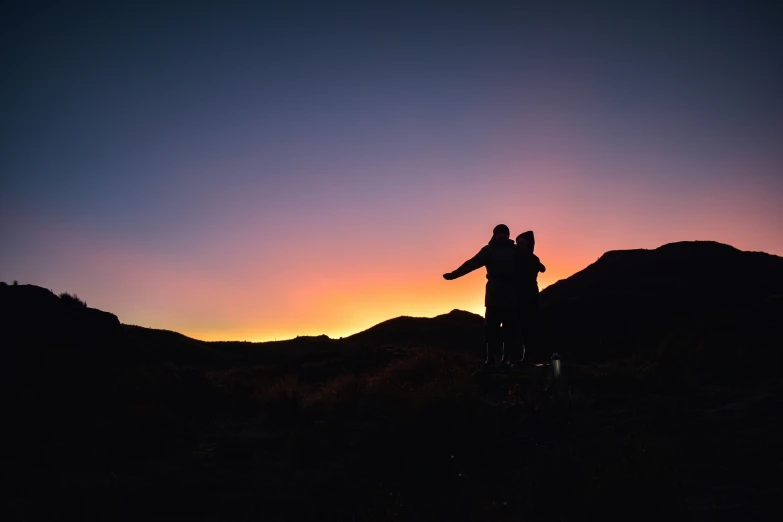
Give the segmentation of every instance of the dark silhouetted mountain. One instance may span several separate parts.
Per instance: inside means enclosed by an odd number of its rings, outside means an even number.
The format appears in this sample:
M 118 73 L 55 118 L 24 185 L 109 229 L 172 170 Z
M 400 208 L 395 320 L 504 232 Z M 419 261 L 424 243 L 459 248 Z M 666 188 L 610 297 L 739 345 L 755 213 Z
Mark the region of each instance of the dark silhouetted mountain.
M 17 387 L 17 382 L 28 382 L 39 374 L 46 374 L 46 379 L 77 381 L 103 379 L 110 368 L 132 365 L 140 361 L 143 353 L 130 348 L 119 320 L 115 315 L 87 307 L 71 299 L 59 298 L 49 290 L 30 285 L 0 285 L 0 322 L 3 341 L 2 358 L 3 386 Z
M 653 250 L 610 251 L 582 271 L 545 289 L 541 294 L 540 332 L 542 344 L 547 351 L 556 351 L 585 362 L 623 356 L 652 357 L 662 343 L 678 341 L 682 344 L 696 344 L 718 325 L 727 325 L 737 316 L 748 316 L 746 321 L 753 321 L 754 313 L 761 317 L 768 313 L 765 307 L 774 305 L 770 298 L 783 292 L 783 258 L 759 252 L 744 252 L 730 246 L 714 242 L 698 241 L 668 244 Z M 771 331 L 760 329 L 757 338 L 775 342 Z
M 231 357 L 211 347 L 209 343 L 191 338 L 179 333 L 167 330 L 147 328 L 133 325 L 123 325 L 125 330 L 129 337 L 164 361 L 177 364 L 217 367 L 227 366 L 233 362 Z
M 200 341 L 172 331 L 152 329 L 133 325 L 123 325 L 130 337 L 165 361 L 180 365 L 192 365 L 205 368 L 224 368 L 236 366 L 260 364 L 273 364 L 293 368 L 300 364 L 327 357 L 340 357 L 348 348 L 377 347 L 431 347 L 474 352 L 477 357 L 482 354 L 483 324 L 482 316 L 459 310 L 432 318 L 400 317 L 385 321 L 366 330 L 342 339 L 332 339 L 325 335 L 315 336 L 301 336 L 293 339 L 265 342 L 216 341 L 210 342 Z
M 161 446 L 166 425 L 177 415 L 193 415 L 184 396 L 196 389 L 184 390 L 182 376 L 162 359 L 130 338 L 115 315 L 88 307 L 76 300 L 57 296 L 49 290 L 31 285 L 5 285 L 0 285 L 0 399 L 6 420 L 4 437 L 5 463 L 18 462 L 25 466 L 62 467 L 78 463 L 105 468 L 108 461 L 132 457 L 130 450 L 152 453 L 155 446 Z
M 420 318 L 403 316 L 386 321 L 347 338 L 348 341 L 366 344 L 384 344 L 402 346 L 428 346 L 448 349 L 473 350 L 480 354 L 483 340 L 483 318 L 473 313 L 458 310 L 454 310 L 446 314 L 431 318 Z

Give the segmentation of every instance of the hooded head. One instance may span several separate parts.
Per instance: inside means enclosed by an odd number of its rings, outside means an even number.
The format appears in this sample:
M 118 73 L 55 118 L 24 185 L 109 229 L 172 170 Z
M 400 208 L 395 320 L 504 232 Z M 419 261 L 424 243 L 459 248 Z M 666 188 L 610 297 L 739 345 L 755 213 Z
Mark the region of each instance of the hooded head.
M 535 240 L 533 231 L 527 231 L 517 236 L 516 241 L 518 245 L 526 246 L 531 252 L 534 250 Z

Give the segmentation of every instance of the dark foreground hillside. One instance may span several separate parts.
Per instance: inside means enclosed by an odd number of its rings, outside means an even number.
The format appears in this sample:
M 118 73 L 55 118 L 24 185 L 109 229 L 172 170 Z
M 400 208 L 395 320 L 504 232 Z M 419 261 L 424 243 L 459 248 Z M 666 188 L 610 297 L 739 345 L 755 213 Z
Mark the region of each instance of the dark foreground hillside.
M 648 360 L 655 357 L 662 344 L 679 344 L 686 350 L 700 345 L 702 340 L 731 323 L 744 322 L 748 327 L 757 320 L 757 312 L 763 315 L 776 306 L 772 301 L 783 294 L 783 258 L 761 252 L 745 252 L 728 245 L 707 241 L 670 243 L 653 250 L 610 251 L 583 270 L 546 288 L 541 294 L 541 313 L 540 320 L 541 342 L 550 352 L 558 350 L 569 359 L 590 362 L 626 357 Z M 761 320 L 755 335 L 744 344 L 732 343 L 728 346 L 705 346 L 705 353 L 717 351 L 712 357 L 734 362 L 747 358 L 745 352 L 765 351 L 765 355 L 777 357 L 777 350 L 766 350 L 770 345 L 780 340 L 780 329 Z
M 620 355 L 579 363 L 567 356 L 563 381 L 554 382 L 548 366 L 532 367 L 517 377 L 473 375 L 480 361 L 481 318 L 458 311 L 433 319 L 399 318 L 342 341 L 312 336 L 278 343 L 203 343 L 178 334 L 121 325 L 115 315 L 88 308 L 38 287 L 0 285 L 0 314 L 3 424 L 0 451 L 0 515 L 5 520 L 552 520 L 771 520 L 779 513 L 782 462 L 776 451 L 783 440 L 783 393 L 779 372 L 783 297 L 762 291 L 731 309 L 721 308 L 682 320 L 651 345 L 644 357 Z M 579 299 L 592 299 L 586 289 Z

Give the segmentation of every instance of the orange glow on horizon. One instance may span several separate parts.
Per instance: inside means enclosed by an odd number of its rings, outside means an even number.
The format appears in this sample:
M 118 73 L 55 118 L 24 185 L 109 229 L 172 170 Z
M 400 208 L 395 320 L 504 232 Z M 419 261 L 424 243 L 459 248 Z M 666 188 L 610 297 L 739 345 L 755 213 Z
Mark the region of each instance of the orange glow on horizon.
M 180 332 L 190 337 L 206 341 L 242 340 L 253 342 L 262 342 L 289 339 L 299 336 L 326 335 L 333 339 L 353 335 L 384 321 L 400 316 L 423 317 L 433 317 L 458 309 L 484 316 L 484 303 L 485 270 L 481 269 L 455 281 L 444 281 L 439 273 L 432 278 L 415 281 L 401 280 L 372 285 L 370 281 L 359 281 L 349 288 L 337 280 L 322 281 L 308 288 L 301 288 L 292 296 L 293 300 L 304 299 L 308 294 L 304 313 L 308 316 L 301 323 L 289 321 L 271 325 L 257 319 L 246 329 L 231 331 L 194 329 Z M 571 264 L 553 262 L 547 263 L 547 272 L 539 275 L 539 285 L 541 290 L 558 280 L 566 278 L 583 267 L 576 268 Z M 456 268 L 462 260 L 442 272 Z
M 2 276 L 60 291 L 76 292 L 91 306 L 116 314 L 123 323 L 175 331 L 204 341 L 264 341 L 325 334 L 333 338 L 348 336 L 398 316 L 432 317 L 458 308 L 483 315 L 484 269 L 454 281 L 444 281 L 441 276 L 474 255 L 488 241 L 493 225 L 502 222 L 511 226 L 512 236 L 529 229 L 536 231 L 536 252 L 548 270 L 538 278 L 542 289 L 583 269 L 609 250 L 657 247 L 670 242 L 699 239 L 721 241 L 741 249 L 783 254 L 783 242 L 771 216 L 781 215 L 773 197 L 760 191 L 737 194 L 718 186 L 713 195 L 698 193 L 685 204 L 661 209 L 655 206 L 666 199 L 644 199 L 658 188 L 627 183 L 596 187 L 586 181 L 596 174 L 574 161 L 553 160 L 498 169 L 495 181 L 481 180 L 435 187 L 425 215 L 411 217 L 404 212 L 410 203 L 403 197 L 399 213 L 359 206 L 342 209 L 295 213 L 289 221 L 268 225 L 247 209 L 231 214 L 229 221 L 185 245 L 146 245 L 45 222 L 24 232 L 31 242 L 40 245 L 42 264 L 57 260 L 56 270 L 36 269 L 33 262 Z M 517 178 L 527 170 L 541 174 L 535 180 Z

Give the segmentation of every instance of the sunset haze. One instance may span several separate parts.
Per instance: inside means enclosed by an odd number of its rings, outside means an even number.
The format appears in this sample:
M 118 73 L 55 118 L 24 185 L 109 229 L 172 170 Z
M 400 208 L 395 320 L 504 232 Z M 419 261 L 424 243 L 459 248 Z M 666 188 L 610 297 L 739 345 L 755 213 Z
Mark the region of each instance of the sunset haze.
M 441 278 L 485 246 L 496 223 L 507 223 L 513 236 L 534 229 L 537 254 L 548 269 L 538 278 L 541 289 L 586 267 L 608 250 L 655 247 L 680 240 L 714 240 L 743 249 L 783 255 L 783 11 L 778 7 L 739 1 L 725 5 L 657 2 L 606 12 L 579 4 L 511 8 L 490 2 L 447 9 L 374 7 L 249 8 L 197 2 L 168 7 L 86 8 L 75 4 L 10 9 L 0 22 L 3 71 L 1 107 L 0 279 L 77 293 L 88 305 L 115 313 L 123 323 L 172 330 L 200 339 L 264 341 L 306 335 L 346 336 L 399 315 L 434 316 L 457 308 L 483 314 L 484 269 L 450 283 Z

